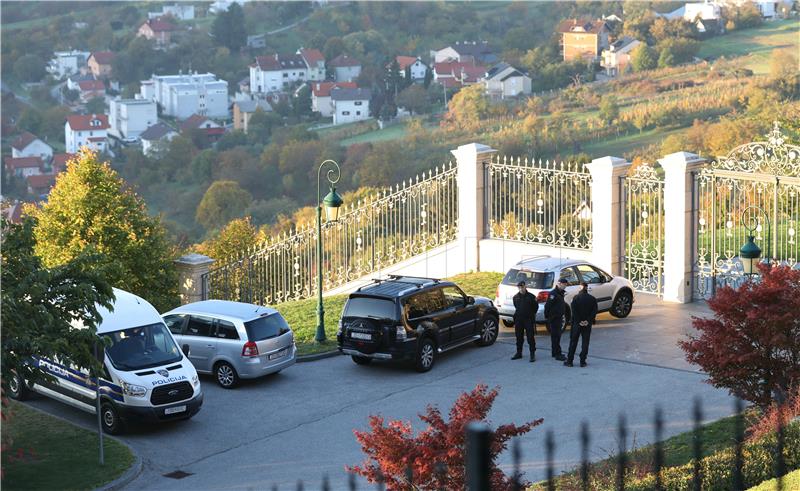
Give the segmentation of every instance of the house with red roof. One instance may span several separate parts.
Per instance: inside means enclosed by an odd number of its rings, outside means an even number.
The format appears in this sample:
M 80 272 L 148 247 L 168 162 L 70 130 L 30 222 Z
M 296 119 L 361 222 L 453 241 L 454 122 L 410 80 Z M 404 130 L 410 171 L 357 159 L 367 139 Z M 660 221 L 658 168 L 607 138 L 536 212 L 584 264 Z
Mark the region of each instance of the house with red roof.
M 408 72 L 411 79 L 416 82 L 423 81 L 429 67 L 418 57 L 408 56 L 402 56 L 402 55 L 395 58 L 398 64 L 401 76 L 405 77 L 407 72 Z
M 68 153 L 77 153 L 80 147 L 85 146 L 89 147 L 98 151 L 103 152 L 107 150 L 107 131 L 109 127 L 108 119 L 107 115 L 101 114 L 91 114 L 87 115 L 69 115 L 65 124 L 65 137 L 66 149 Z
M 114 53 L 110 51 L 100 51 L 96 52 L 93 52 L 89 57 L 87 61 L 87 65 L 91 73 L 96 77 L 107 78 L 111 76 L 112 70 L 112 62 L 114 58 Z
M 52 173 L 57 174 L 66 170 L 67 166 L 67 162 L 76 156 L 76 154 L 66 153 L 61 153 L 53 155 L 51 165 Z
M 361 69 L 361 63 L 356 59 L 344 54 L 342 54 L 333 59 L 329 64 L 330 67 L 334 73 L 334 79 L 338 82 L 352 82 L 360 75 Z
M 4 161 L 5 167 L 8 174 L 24 178 L 34 175 L 38 175 L 43 173 L 44 161 L 38 156 L 30 156 L 28 157 L 6 157 Z
M 172 23 L 168 16 L 149 19 L 141 24 L 137 31 L 137 37 L 143 37 L 155 41 L 157 46 L 162 47 L 168 46 L 171 42 L 171 37 L 173 33 L 179 29 L 178 26 Z
M 280 54 L 276 53 L 265 56 L 257 56 L 250 66 L 250 78 L 249 89 L 252 94 L 266 94 L 285 90 L 294 84 L 309 81 L 319 81 L 325 79 L 325 58 L 319 50 L 301 48 L 294 54 Z
M 27 188 L 29 194 L 39 197 L 46 196 L 55 183 L 56 175 L 54 174 L 41 174 L 37 175 L 31 175 L 26 178 Z
M 331 117 L 334 111 L 331 96 L 331 91 L 342 88 L 355 89 L 358 85 L 354 82 L 315 82 L 310 84 L 311 88 L 312 104 L 312 110 L 319 113 L 325 117 Z
M 433 74 L 433 79 L 447 88 L 456 88 L 474 84 L 484 80 L 487 71 L 486 67 L 476 65 L 472 62 L 443 62 L 439 63 L 434 63 Z
M 308 71 L 306 79 L 308 81 L 318 81 L 325 80 L 326 76 L 325 59 L 323 54 L 318 49 L 312 49 L 300 48 L 297 53 L 303 58 L 308 68 Z
M 53 148 L 34 135 L 28 132 L 22 132 L 12 143 L 12 157 L 23 157 L 38 156 L 44 161 L 48 161 L 53 156 Z
M 106 91 L 105 83 L 101 80 L 83 80 L 76 83 L 79 93 L 79 98 L 82 103 L 86 103 L 92 99 L 98 97 L 105 97 Z
M 594 60 L 599 59 L 603 50 L 609 47 L 609 30 L 604 20 L 573 19 L 563 20 L 557 27 L 557 32 L 561 34 L 560 41 L 562 50 L 563 61 L 578 59 Z
M 225 132 L 225 128 L 206 116 L 195 114 L 182 122 L 179 126 L 181 133 L 187 133 L 196 130 L 200 130 L 204 132 L 209 142 L 213 143 L 223 136 Z

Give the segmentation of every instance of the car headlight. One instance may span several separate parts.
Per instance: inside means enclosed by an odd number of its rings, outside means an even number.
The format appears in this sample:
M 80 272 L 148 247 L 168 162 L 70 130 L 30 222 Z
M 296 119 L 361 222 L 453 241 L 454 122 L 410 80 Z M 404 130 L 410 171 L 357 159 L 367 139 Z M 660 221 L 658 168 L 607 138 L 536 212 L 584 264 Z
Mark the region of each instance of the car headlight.
M 341 336 L 343 329 L 342 322 L 341 318 L 338 322 L 337 336 Z
M 399 341 L 404 341 L 407 339 L 407 335 L 406 330 L 404 326 L 401 325 L 396 327 L 396 340 Z
M 192 384 L 194 387 L 198 387 L 199 385 L 199 378 L 197 374 L 195 374 L 192 378 Z
M 143 397 L 146 395 L 147 391 L 146 387 L 128 383 L 123 381 L 122 384 L 123 394 L 134 397 Z

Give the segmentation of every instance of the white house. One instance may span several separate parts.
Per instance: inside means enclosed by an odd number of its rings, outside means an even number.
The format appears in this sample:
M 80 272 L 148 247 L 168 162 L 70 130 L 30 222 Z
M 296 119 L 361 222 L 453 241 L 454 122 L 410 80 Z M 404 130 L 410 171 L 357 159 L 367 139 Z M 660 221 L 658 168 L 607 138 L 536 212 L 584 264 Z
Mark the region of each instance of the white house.
M 348 123 L 362 120 L 369 119 L 369 103 L 371 96 L 370 90 L 357 88 L 342 88 L 331 91 L 330 95 L 333 105 L 333 124 L 335 125 Z
M 702 3 L 686 3 L 684 7 L 683 17 L 685 21 L 694 22 L 697 20 L 721 20 L 721 8 L 716 2 L 706 1 Z
M 29 157 L 20 157 L 16 158 L 12 157 L 6 157 L 4 161 L 6 169 L 9 175 L 13 175 L 18 177 L 25 178 L 32 175 L 40 175 L 42 172 L 43 163 L 40 157 L 36 156 L 31 156 Z
M 429 52 L 434 63 L 451 62 L 470 63 L 477 65 L 487 65 L 497 63 L 498 58 L 493 49 L 486 41 L 466 41 L 457 43 L 442 49 Z
M 79 72 L 81 68 L 85 67 L 88 59 L 91 53 L 83 51 L 73 50 L 69 51 L 54 52 L 54 58 L 50 60 L 46 69 L 50 73 L 57 78 L 60 79 Z
M 164 123 L 158 122 L 140 134 L 139 138 L 142 143 L 142 147 L 143 153 L 149 155 L 153 153 L 154 149 L 154 145 L 161 141 L 169 142 L 179 134 Z
M 34 135 L 28 132 L 24 132 L 12 142 L 12 157 L 16 158 L 21 157 L 30 157 L 35 156 L 39 157 L 44 161 L 49 161 L 53 155 L 53 148 Z
M 425 63 L 423 63 L 419 57 L 405 56 L 397 56 L 395 59 L 397 62 L 402 76 L 405 76 L 406 70 L 409 70 L 411 79 L 416 82 L 424 80 L 428 67 Z
M 161 106 L 163 114 L 181 119 L 185 119 L 194 114 L 199 114 L 214 118 L 227 119 L 229 115 L 228 100 L 228 85 L 227 81 L 217 79 L 216 75 L 209 73 L 202 74 L 194 73 L 186 74 L 158 76 L 153 76 L 151 80 L 142 82 L 140 92 L 142 98 L 152 100 Z
M 315 49 L 300 49 L 294 54 L 276 54 L 256 57 L 254 63 L 250 65 L 250 92 L 255 93 L 270 93 L 284 90 L 296 83 L 310 81 L 325 80 L 325 59 L 321 52 Z
M 65 135 L 66 151 L 69 153 L 76 153 L 81 146 L 87 146 L 103 153 L 107 148 L 107 131 L 109 127 L 107 115 L 101 114 L 91 114 L 89 115 L 69 115 L 65 124 Z
M 157 106 L 155 102 L 151 100 L 141 99 L 116 99 L 110 101 L 109 108 L 109 133 L 113 136 L 122 140 L 129 141 L 136 141 L 145 130 L 158 122 L 157 111 Z
M 602 51 L 601 67 L 605 68 L 607 76 L 615 76 L 624 73 L 630 62 L 632 51 L 642 43 L 638 40 L 628 36 L 624 37 L 610 44 L 609 48 Z
M 517 96 L 521 94 L 531 94 L 531 78 L 521 71 L 505 63 L 499 63 L 488 70 L 484 81 L 487 93 L 491 97 L 503 99 Z
M 178 3 L 180 4 L 168 5 L 163 6 L 161 11 L 157 12 L 148 12 L 148 18 L 151 19 L 157 18 L 165 15 L 169 15 L 176 19 L 183 20 L 193 20 L 195 17 L 195 6 L 187 3 Z
M 352 82 L 361 74 L 361 63 L 357 60 L 346 55 L 342 54 L 332 60 L 329 65 L 334 72 L 334 79 L 338 82 Z
M 318 112 L 324 117 L 331 117 L 333 114 L 333 103 L 331 97 L 331 91 L 343 88 L 352 89 L 356 89 L 358 85 L 354 82 L 315 82 L 311 84 L 312 106 L 312 111 Z
M 303 59 L 307 66 L 308 71 L 307 76 L 307 81 L 320 81 L 325 80 L 326 76 L 325 59 L 323 54 L 317 49 L 310 49 L 302 48 L 296 52 L 303 58 Z

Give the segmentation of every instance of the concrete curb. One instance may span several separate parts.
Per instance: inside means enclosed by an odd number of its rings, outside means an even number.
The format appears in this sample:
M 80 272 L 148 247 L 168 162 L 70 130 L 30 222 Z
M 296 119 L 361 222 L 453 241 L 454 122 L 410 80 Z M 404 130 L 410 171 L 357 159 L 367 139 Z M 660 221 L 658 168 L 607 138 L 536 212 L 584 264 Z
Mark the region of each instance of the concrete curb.
M 95 491 L 116 491 L 121 489 L 139 476 L 143 470 L 143 461 L 139 454 L 130 446 L 120 440 L 114 439 L 126 446 L 134 456 L 135 460 L 132 466 L 121 476 L 113 481 L 95 489 Z
M 337 350 L 332 350 L 330 351 L 307 355 L 298 356 L 296 361 L 297 363 L 310 362 L 319 360 L 333 357 L 342 354 Z

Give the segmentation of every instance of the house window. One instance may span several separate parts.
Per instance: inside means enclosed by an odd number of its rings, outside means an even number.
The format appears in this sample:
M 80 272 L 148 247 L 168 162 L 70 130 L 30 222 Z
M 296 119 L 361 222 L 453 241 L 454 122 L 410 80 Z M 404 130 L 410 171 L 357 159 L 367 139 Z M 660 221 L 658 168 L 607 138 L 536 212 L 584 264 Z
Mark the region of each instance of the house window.
M 356 115 L 359 116 L 361 115 L 361 111 L 356 111 Z
M 350 115 L 350 112 L 348 111 L 342 111 L 342 115 L 345 116 Z
M 355 101 L 354 104 L 355 106 L 359 106 L 363 105 L 363 101 Z
M 288 73 L 283 73 L 283 78 L 288 78 Z

